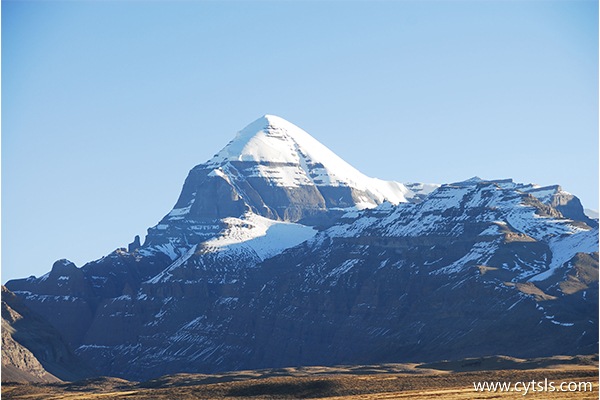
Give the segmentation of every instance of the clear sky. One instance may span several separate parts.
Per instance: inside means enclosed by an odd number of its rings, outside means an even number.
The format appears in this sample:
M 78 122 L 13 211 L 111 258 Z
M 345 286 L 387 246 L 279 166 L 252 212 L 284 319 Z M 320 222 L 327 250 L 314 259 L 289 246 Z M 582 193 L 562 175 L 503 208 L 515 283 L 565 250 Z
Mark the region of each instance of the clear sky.
M 2 280 L 44 274 L 56 259 L 68 258 L 80 266 L 132 241 L 135 234 L 144 237 L 147 228 L 157 223 L 174 205 L 188 171 L 217 152 L 246 125 L 264 114 L 276 114 L 298 125 L 365 174 L 396 181 L 449 183 L 477 176 L 487 179 L 507 178 L 544 185 L 557 184 L 580 197 L 587 208 L 598 209 L 598 2 L 593 0 L 533 1 L 262 1 L 100 2 L 2 1 Z

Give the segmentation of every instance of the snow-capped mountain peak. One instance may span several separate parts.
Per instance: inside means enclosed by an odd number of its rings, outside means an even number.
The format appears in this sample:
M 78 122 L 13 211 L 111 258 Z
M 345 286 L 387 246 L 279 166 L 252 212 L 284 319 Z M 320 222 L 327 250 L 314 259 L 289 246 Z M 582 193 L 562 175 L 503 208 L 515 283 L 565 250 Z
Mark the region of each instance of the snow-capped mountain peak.
M 373 207 L 386 200 L 394 204 L 405 202 L 415 197 L 414 193 L 403 184 L 396 182 L 388 182 L 366 176 L 353 167 L 302 129 L 280 117 L 272 115 L 265 115 L 250 124 L 238 133 L 232 141 L 208 162 L 206 166 L 214 168 L 214 174 L 229 175 L 231 163 L 257 163 L 251 172 L 253 176 L 265 178 L 274 185 L 291 188 L 303 186 L 332 187 L 347 187 L 359 190 L 365 194 L 355 199 L 357 208 Z
M 219 237 L 232 219 L 247 221 L 249 215 L 259 216 L 273 221 L 295 223 L 322 229 L 332 225 L 343 215 L 349 211 L 376 207 L 386 201 L 392 204 L 420 201 L 440 185 L 413 183 L 406 184 L 367 177 L 343 160 L 301 128 L 277 116 L 264 115 L 244 128 L 219 152 L 210 160 L 193 168 L 187 177 L 175 206 L 158 224 L 148 229 L 148 234 L 140 251 L 145 254 L 165 253 L 172 262 L 185 253 L 194 245 Z
M 208 164 L 221 164 L 225 161 L 245 161 L 300 164 L 306 159 L 313 162 L 322 163 L 330 174 L 340 176 L 340 181 L 356 179 L 362 174 L 305 131 L 297 126 L 280 117 L 272 115 L 266 115 L 251 123 L 239 132 L 234 139 L 211 160 Z
M 184 253 L 193 245 L 210 239 L 221 233 L 227 218 L 247 219 L 246 215 L 257 215 L 274 221 L 298 223 L 322 229 L 335 223 L 337 219 L 350 210 L 373 208 L 386 201 L 392 204 L 420 201 L 440 185 L 412 183 L 405 185 L 400 183 L 367 177 L 343 160 L 301 128 L 277 116 L 265 115 L 245 127 L 219 152 L 210 160 L 193 168 L 186 179 L 180 196 L 173 209 L 155 226 L 149 229 L 142 251 L 156 250 L 165 254 L 167 248 L 172 260 Z

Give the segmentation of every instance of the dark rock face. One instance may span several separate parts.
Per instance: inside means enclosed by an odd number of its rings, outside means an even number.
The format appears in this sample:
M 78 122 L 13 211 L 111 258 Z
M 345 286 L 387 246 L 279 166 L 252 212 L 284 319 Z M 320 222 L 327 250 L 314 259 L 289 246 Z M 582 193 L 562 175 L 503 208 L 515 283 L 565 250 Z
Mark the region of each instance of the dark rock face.
M 589 303 L 582 296 L 597 296 L 597 281 L 583 293 L 566 296 L 556 287 L 540 284 L 539 292 L 550 296 L 538 298 L 514 287 L 506 279 L 517 275 L 502 269 L 487 271 L 474 264 L 450 275 L 438 273 L 432 263 L 422 259 L 429 246 L 418 246 L 408 250 L 402 246 L 370 244 L 360 247 L 349 243 L 323 242 L 321 249 L 322 262 L 316 267 L 314 257 L 306 258 L 301 250 L 288 257 L 299 261 L 282 272 L 280 260 L 272 259 L 265 268 L 279 269 L 278 274 L 268 282 L 259 299 L 261 314 L 256 320 L 263 321 L 257 341 L 270 344 L 256 354 L 258 365 L 280 365 L 282 359 L 290 359 L 300 364 L 332 364 L 386 362 L 401 359 L 407 361 L 445 359 L 455 359 L 464 356 L 502 353 L 522 356 L 560 353 L 595 352 L 597 337 L 591 333 L 597 328 L 597 310 L 593 310 L 597 297 Z M 436 245 L 450 257 L 456 257 L 454 242 Z M 597 254 L 592 256 L 598 271 Z M 515 255 L 528 254 L 525 249 Z
M 291 135 L 268 119 L 259 123 L 258 139 L 246 131 L 208 163 L 197 166 L 189 174 L 174 209 L 150 230 L 142 246 L 138 238 L 129 246 L 78 268 L 66 260 L 59 260 L 48 274 L 6 283 L 30 309 L 45 316 L 81 358 L 98 369 L 101 374 L 139 380 L 176 372 L 205 372 L 285 366 L 422 361 L 500 354 L 522 357 L 598 352 L 598 227 L 583 215 L 578 199 L 557 187 L 541 187 L 515 183 L 511 180 L 485 181 L 478 178 L 442 186 L 433 192 L 430 185 L 372 181 L 353 170 L 334 172 L 313 156 L 325 152 L 316 146 L 307 150 L 298 144 L 311 142 L 303 134 Z M 365 204 L 379 207 L 359 211 Z M 255 146 L 266 142 L 267 150 Z

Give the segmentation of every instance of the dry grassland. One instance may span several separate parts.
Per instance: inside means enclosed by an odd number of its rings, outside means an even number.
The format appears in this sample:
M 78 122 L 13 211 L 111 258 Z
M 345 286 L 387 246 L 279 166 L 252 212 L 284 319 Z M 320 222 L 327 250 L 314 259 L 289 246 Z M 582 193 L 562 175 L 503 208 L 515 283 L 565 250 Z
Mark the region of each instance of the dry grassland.
M 598 399 L 598 372 L 597 357 L 558 357 L 530 360 L 522 360 L 505 357 L 496 357 L 426 364 L 389 364 L 374 366 L 324 367 L 311 367 L 235 372 L 211 375 L 193 374 L 182 374 L 167 376 L 141 383 L 112 378 L 98 378 L 72 383 L 30 384 L 2 383 L 2 395 L 3 399 L 58 400 L 110 399 L 149 400 L 230 399 L 326 399 L 331 400 L 420 399 L 448 399 L 452 400 L 473 399 Z M 545 381 L 555 382 L 557 386 L 562 382 L 593 382 L 593 391 L 561 392 L 530 392 L 526 396 L 521 392 L 502 393 L 498 392 L 475 392 L 472 382 L 485 381 L 516 382 Z

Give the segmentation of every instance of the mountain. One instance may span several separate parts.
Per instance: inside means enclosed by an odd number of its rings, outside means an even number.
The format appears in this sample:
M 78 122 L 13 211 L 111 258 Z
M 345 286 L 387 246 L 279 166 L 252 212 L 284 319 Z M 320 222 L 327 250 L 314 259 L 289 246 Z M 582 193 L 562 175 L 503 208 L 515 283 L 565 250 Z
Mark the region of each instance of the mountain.
M 277 221 L 297 222 L 305 225 L 318 227 L 329 226 L 348 209 L 373 207 L 385 201 L 395 204 L 416 200 L 434 189 L 439 185 L 411 184 L 410 188 L 398 182 L 389 182 L 367 177 L 348 164 L 301 129 L 279 117 L 266 115 L 247 126 L 223 149 L 210 160 L 193 168 L 186 179 L 181 193 L 173 210 L 162 219 L 159 224 L 149 229 L 145 244 L 149 252 L 156 248 L 159 252 L 173 251 L 173 258 L 180 256 L 193 245 L 218 235 L 226 226 L 221 222 L 226 218 L 236 218 L 250 214 L 260 216 Z
M 173 210 L 149 230 L 143 244 L 138 237 L 128 246 L 78 268 L 67 260 L 58 260 L 47 275 L 7 282 L 27 306 L 48 318 L 79 356 L 103 374 L 138 380 L 175 372 L 207 372 L 289 366 L 420 361 L 502 354 L 518 357 L 595 353 L 598 345 L 598 223 L 584 214 L 580 201 L 557 185 L 544 187 L 505 180 L 472 179 L 447 185 L 407 184 L 382 181 L 364 176 L 299 128 L 278 117 L 267 115 L 249 125 L 212 159 L 191 169 Z

